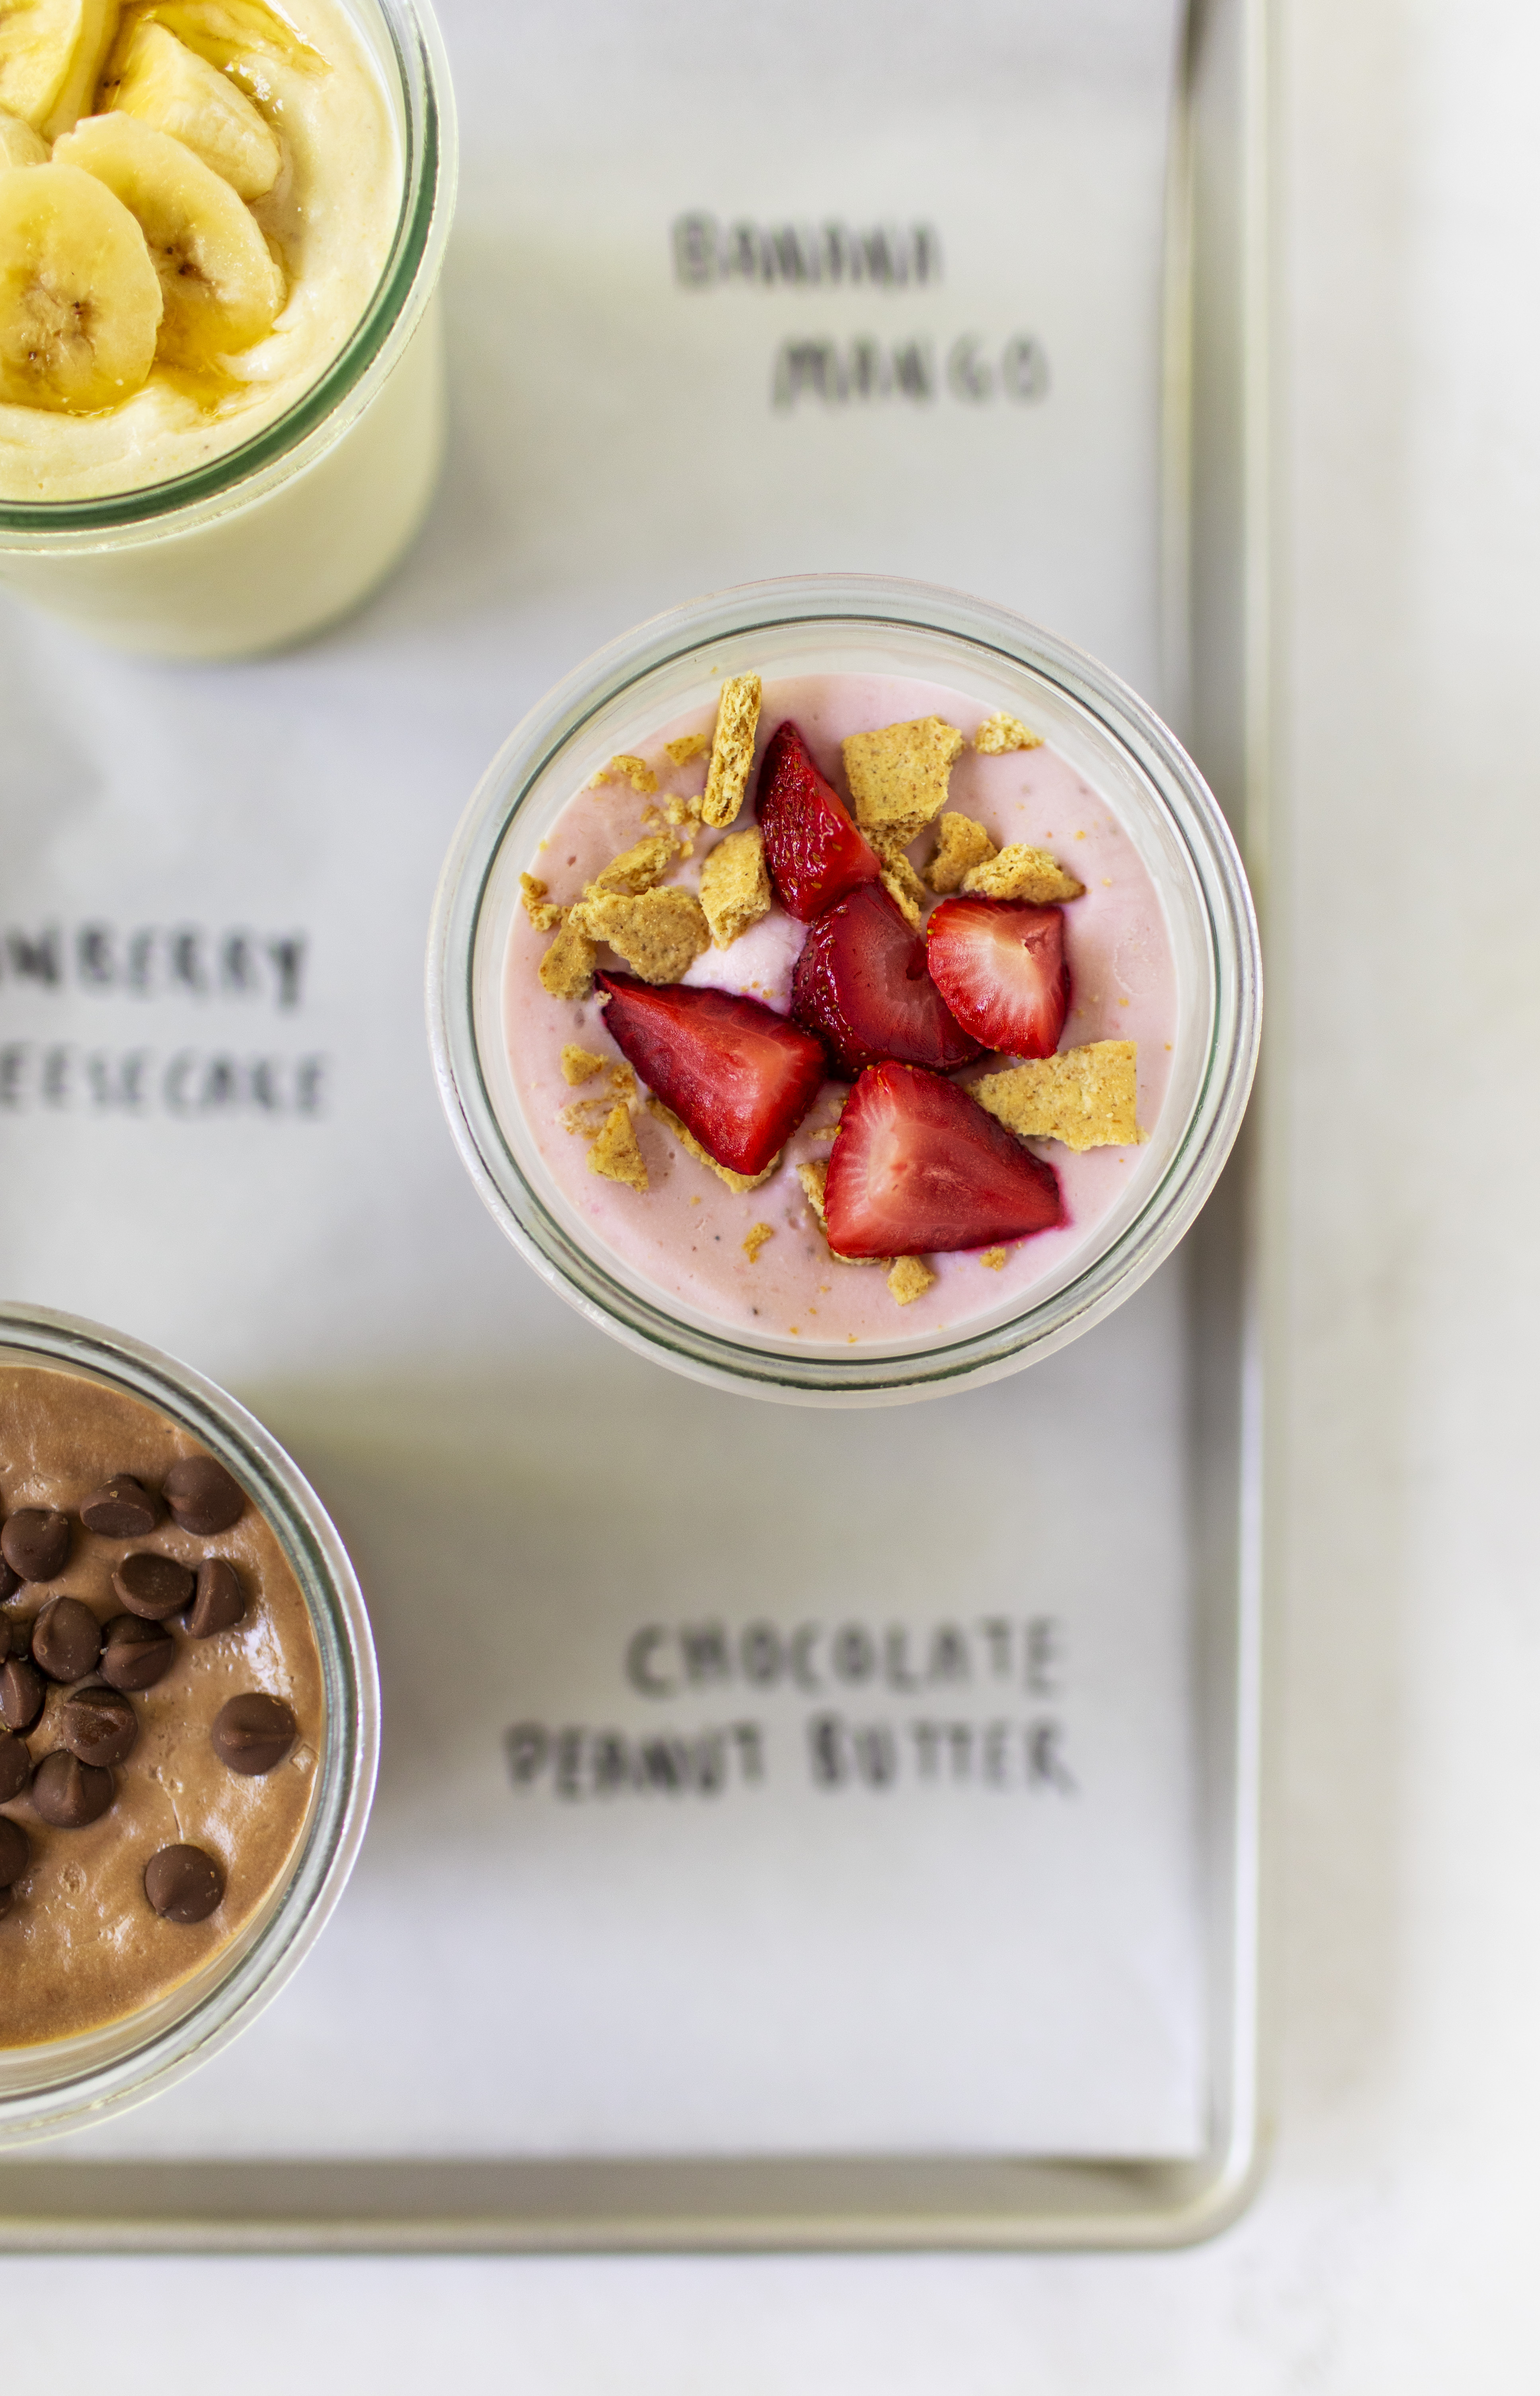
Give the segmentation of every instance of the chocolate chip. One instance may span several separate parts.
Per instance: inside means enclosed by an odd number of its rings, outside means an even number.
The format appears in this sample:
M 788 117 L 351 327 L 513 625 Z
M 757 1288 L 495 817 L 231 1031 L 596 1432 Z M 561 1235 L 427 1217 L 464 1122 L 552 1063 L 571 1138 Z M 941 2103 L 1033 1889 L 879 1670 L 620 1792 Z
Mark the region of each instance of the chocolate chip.
M 31 1621 L 13 1617 L 0 1619 L 0 1665 L 16 1656 L 30 1656 L 32 1629 Z
M 106 1625 L 104 1646 L 99 1668 L 101 1678 L 113 1689 L 124 1692 L 141 1692 L 158 1684 L 174 1662 L 177 1650 L 173 1635 L 159 1624 L 126 1615 L 114 1617 Z
M 127 1555 L 113 1576 L 113 1587 L 120 1601 L 130 1612 L 144 1618 L 159 1621 L 184 1607 L 193 1599 L 194 1580 L 192 1571 L 170 1558 L 147 1550 Z
M 50 1678 L 62 1684 L 78 1680 L 94 1671 L 101 1652 L 102 1633 L 92 1609 L 74 1597 L 61 1597 L 52 1601 L 41 1610 L 33 1627 L 32 1653 L 35 1664 Z
M 13 1890 L 8 1887 L 0 1888 L 0 1921 L 4 1920 L 12 1910 L 13 1900 Z
M 246 1610 L 245 1591 L 233 1566 L 225 1558 L 206 1558 L 197 1569 L 195 1597 L 185 1619 L 189 1636 L 202 1640 L 228 1630 L 243 1619 Z
M 9 1803 L 24 1793 L 31 1777 L 31 1757 L 22 1740 L 6 1730 L 0 1730 L 0 1804 Z
M 261 1776 L 271 1771 L 286 1756 L 298 1734 L 298 1724 L 291 1710 L 283 1700 L 266 1694 L 249 1693 L 228 1699 L 214 1721 L 211 1736 L 215 1753 L 230 1769 L 244 1776 Z
M 53 1580 L 63 1570 L 69 1555 L 71 1537 L 68 1517 L 56 1510 L 24 1509 L 10 1516 L 0 1532 L 0 1554 L 20 1580 L 36 1583 Z
M 100 1768 L 124 1764 L 136 1744 L 139 1729 L 139 1719 L 127 1697 L 108 1686 L 95 1685 L 73 1691 L 62 1707 L 59 1733 L 64 1747 L 83 1763 Z
M 99 1818 L 113 1804 L 116 1787 L 111 1771 L 86 1764 L 62 1749 L 46 1755 L 35 1768 L 31 1791 L 32 1803 L 40 1817 L 53 1828 L 67 1829 L 85 1827 Z
M 150 1534 L 160 1518 L 161 1509 L 158 1499 L 133 1475 L 120 1474 L 113 1477 L 83 1503 L 79 1510 L 83 1524 L 95 1535 L 115 1539 L 138 1538 Z
M 0 1604 L 13 1597 L 23 1585 L 20 1576 L 18 1576 L 0 1555 Z
M 180 1844 L 162 1849 L 151 1859 L 144 1872 L 145 1894 L 153 1909 L 162 1918 L 183 1925 L 205 1921 L 220 1904 L 224 1892 L 224 1875 L 218 1862 L 202 1848 Z
M 42 1676 L 28 1657 L 14 1657 L 0 1666 L 0 1723 L 10 1732 L 22 1736 L 32 1730 L 42 1713 L 46 1697 L 46 1686 Z
M 0 1887 L 8 1892 L 13 1884 L 26 1872 L 30 1859 L 31 1848 L 27 1835 L 20 1826 L 7 1817 L 0 1817 Z
M 225 1530 L 238 1519 L 246 1504 L 245 1494 L 225 1469 L 206 1455 L 183 1458 L 174 1464 L 164 1479 L 165 1499 L 179 1527 L 201 1537 Z

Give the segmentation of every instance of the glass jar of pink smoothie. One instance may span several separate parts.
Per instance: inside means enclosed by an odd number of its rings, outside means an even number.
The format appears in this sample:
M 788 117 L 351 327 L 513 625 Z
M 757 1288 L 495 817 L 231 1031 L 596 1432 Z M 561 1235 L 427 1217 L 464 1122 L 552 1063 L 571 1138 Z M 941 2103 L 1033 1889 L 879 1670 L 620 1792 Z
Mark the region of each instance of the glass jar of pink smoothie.
M 1127 1298 L 1175 1245 L 1207 1198 L 1238 1131 L 1255 1068 L 1261 1014 L 1256 925 L 1237 849 L 1215 799 L 1170 731 L 1105 668 L 1005 610 L 939 589 L 877 578 L 814 575 L 718 593 L 644 624 L 580 667 L 516 728 L 472 800 L 444 870 L 431 944 L 428 1013 L 441 1092 L 460 1152 L 490 1211 L 524 1256 L 567 1301 L 626 1345 L 695 1378 L 788 1403 L 892 1404 L 1001 1377 L 1062 1347 Z M 672 839 L 668 887 L 697 894 L 716 842 L 753 829 L 764 808 L 767 744 L 789 720 L 843 805 L 845 742 L 897 725 L 936 723 L 953 755 L 945 804 L 995 851 L 1049 856 L 1078 896 L 1061 909 L 1069 994 L 1056 1049 L 1136 1059 L 1136 1136 L 1079 1149 L 1053 1137 L 1020 1143 L 1058 1186 L 1057 1218 L 1031 1234 L 924 1254 L 910 1280 L 848 1262 L 827 1239 L 816 1195 L 841 1148 L 853 1151 L 866 1079 L 835 1060 L 767 1173 L 730 1182 L 646 1085 L 627 1082 L 618 1008 L 644 992 L 620 955 L 597 948 L 597 984 L 552 995 L 540 975 L 557 908 L 578 901 L 612 859 L 642 840 Z M 682 992 L 721 991 L 789 1019 L 808 923 L 788 912 L 778 884 L 771 912 L 670 977 Z M 710 739 L 724 683 L 756 675 L 762 688 L 752 770 L 732 827 L 699 822 Z M 896 868 L 911 923 L 936 962 L 946 875 L 928 858 L 933 824 Z M 993 1038 L 984 1036 L 949 1086 L 989 1101 L 989 1078 L 1042 1051 Z M 630 1087 L 631 1124 L 617 1126 L 631 1165 L 614 1178 L 590 1152 L 611 1098 Z

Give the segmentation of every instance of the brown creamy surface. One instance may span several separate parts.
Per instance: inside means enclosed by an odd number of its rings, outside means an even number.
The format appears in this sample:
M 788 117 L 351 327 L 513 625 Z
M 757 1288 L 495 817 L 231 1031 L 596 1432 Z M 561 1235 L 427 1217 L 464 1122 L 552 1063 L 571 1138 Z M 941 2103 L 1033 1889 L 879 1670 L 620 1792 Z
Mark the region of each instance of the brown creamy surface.
M 0 1608 L 0 1620 L 30 1619 L 56 1594 L 82 1598 L 102 1622 L 123 1612 L 110 1577 L 126 1551 L 151 1549 L 194 1568 L 204 1556 L 225 1556 L 239 1573 L 247 1600 L 243 1622 L 206 1641 L 187 1638 L 178 1617 L 165 1624 L 178 1644 L 174 1663 L 157 1686 L 130 1696 L 141 1727 L 133 1752 L 115 1771 L 116 1799 L 103 1817 L 81 1830 L 55 1830 L 43 1823 L 26 1795 L 0 1808 L 25 1829 L 33 1852 L 9 1913 L 0 1921 L 0 2048 L 75 2035 L 120 2018 L 170 1991 L 234 1938 L 284 1880 L 307 1823 L 325 1723 L 321 1664 L 304 1598 L 272 1530 L 251 1500 L 232 1528 L 206 1538 L 179 1530 L 167 1515 L 147 1537 L 125 1541 L 94 1537 L 78 1521 L 78 1506 L 114 1474 L 130 1473 L 156 1491 L 176 1458 L 203 1452 L 198 1442 L 145 1403 L 78 1374 L 30 1364 L 0 1364 L 0 1512 L 54 1505 L 72 1516 L 72 1548 L 66 1572 L 44 1587 L 25 1587 Z M 285 1699 L 300 1730 L 292 1753 L 269 1775 L 244 1778 L 220 1763 L 210 1745 L 211 1724 L 228 1697 L 257 1690 Z M 204 1923 L 183 1926 L 156 1917 L 144 1895 L 143 1869 L 158 1849 L 178 1843 L 205 1847 L 226 1872 L 224 1901 Z M 51 1684 L 44 1713 L 26 1741 L 34 1764 L 59 1745 L 58 1720 L 67 1691 Z

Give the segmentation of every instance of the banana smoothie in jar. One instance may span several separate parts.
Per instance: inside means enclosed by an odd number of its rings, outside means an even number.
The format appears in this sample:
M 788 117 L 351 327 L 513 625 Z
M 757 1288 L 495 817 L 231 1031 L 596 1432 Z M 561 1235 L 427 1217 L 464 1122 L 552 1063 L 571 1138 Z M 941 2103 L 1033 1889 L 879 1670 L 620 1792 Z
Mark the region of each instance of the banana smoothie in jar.
M 430 498 L 442 449 L 442 353 L 432 300 L 453 194 L 453 114 L 436 28 L 418 0 L 13 0 L 0 4 L 0 581 L 115 645 L 164 656 L 219 658 L 255 653 L 306 636 L 355 605 L 395 563 L 417 530 Z

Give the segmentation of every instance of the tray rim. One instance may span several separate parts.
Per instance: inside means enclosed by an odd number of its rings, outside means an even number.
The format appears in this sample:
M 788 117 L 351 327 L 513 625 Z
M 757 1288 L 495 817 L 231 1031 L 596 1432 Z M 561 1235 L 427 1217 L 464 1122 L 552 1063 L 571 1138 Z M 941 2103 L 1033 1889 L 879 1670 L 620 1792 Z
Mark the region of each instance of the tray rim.
M 1263 1250 L 1261 1151 L 1268 1142 L 1266 1044 L 1262 1081 L 1219 1191 L 1184 1245 L 1200 1260 L 1230 1245 L 1235 1317 L 1234 1586 L 1226 1671 L 1228 1724 L 1225 1954 L 1210 1990 L 1225 2045 L 1213 2082 L 1213 2137 L 1192 2162 L 903 2156 L 459 2163 L 424 2161 L 72 2163 L 52 2149 L 0 2165 L 0 2253 L 309 2254 L 586 2254 L 1175 2249 L 1216 2236 L 1245 2210 L 1265 2171 L 1268 2136 L 1266 1866 L 1268 1765 L 1265 1502 L 1265 1318 L 1270 1311 Z M 1240 529 L 1228 588 L 1241 618 L 1230 629 L 1230 771 L 1200 751 L 1200 761 L 1236 828 L 1258 898 L 1265 898 L 1271 749 L 1268 384 L 1270 0 L 1188 0 L 1174 127 L 1164 286 L 1162 617 L 1167 718 L 1187 737 L 1200 693 L 1204 639 L 1195 621 L 1194 440 L 1201 409 L 1197 219 L 1203 112 L 1223 82 L 1219 130 L 1234 216 L 1231 290 L 1217 295 L 1235 437 L 1228 495 Z

